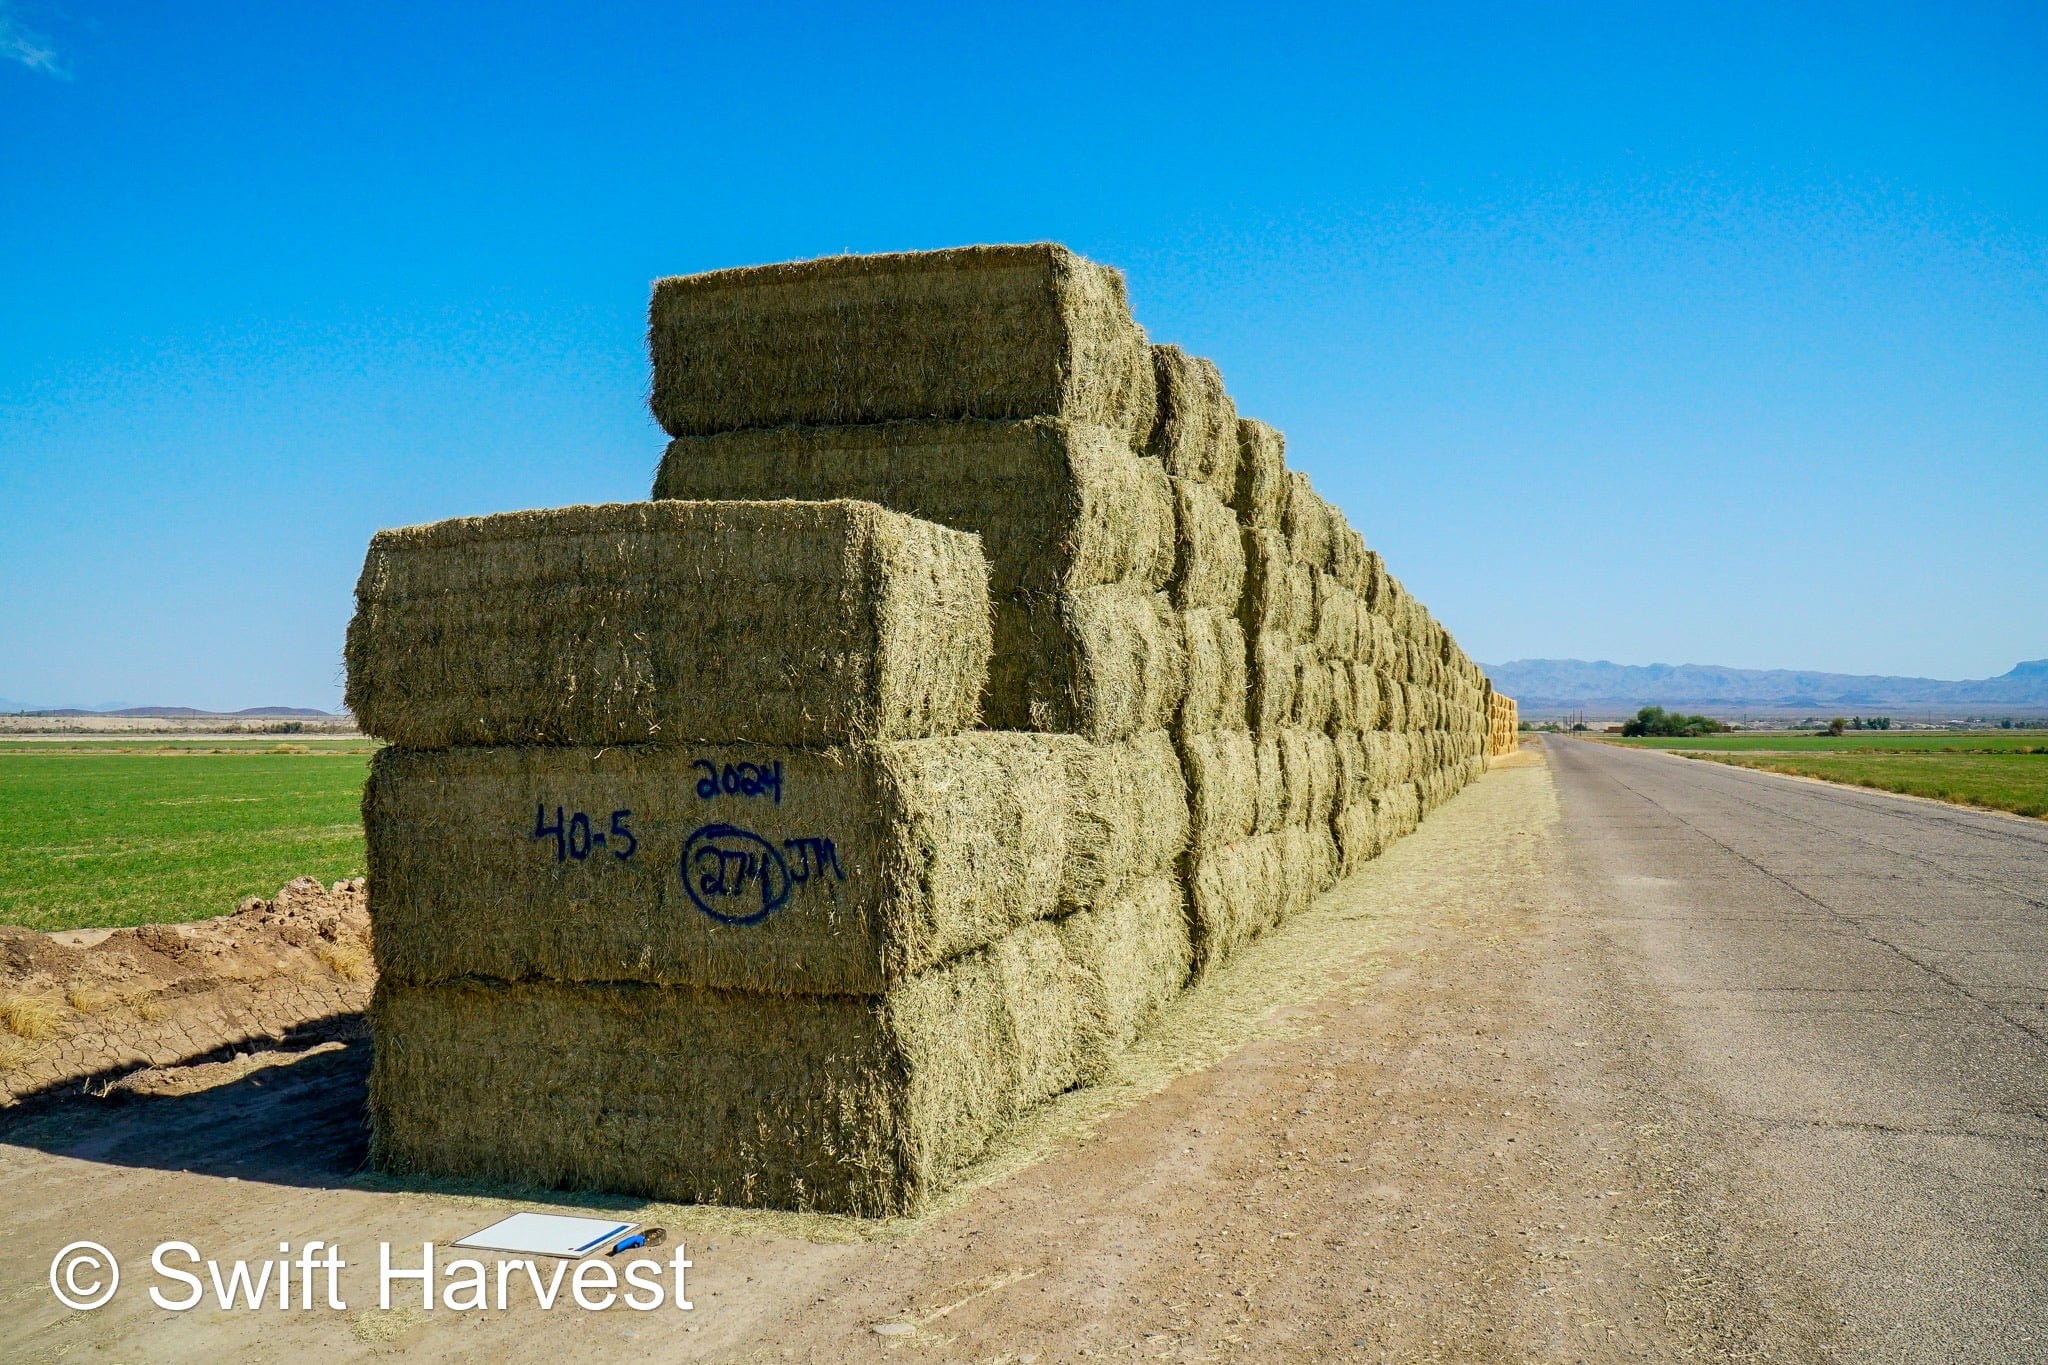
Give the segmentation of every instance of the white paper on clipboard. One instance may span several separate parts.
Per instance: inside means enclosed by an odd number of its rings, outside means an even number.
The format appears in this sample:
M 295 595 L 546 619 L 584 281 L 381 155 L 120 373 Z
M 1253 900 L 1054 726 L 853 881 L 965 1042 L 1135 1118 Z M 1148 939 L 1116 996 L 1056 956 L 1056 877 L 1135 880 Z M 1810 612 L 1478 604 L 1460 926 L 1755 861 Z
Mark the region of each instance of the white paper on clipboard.
M 574 1258 L 608 1249 L 612 1242 L 627 1235 L 637 1224 L 630 1221 L 520 1212 L 453 1243 L 454 1247 Z

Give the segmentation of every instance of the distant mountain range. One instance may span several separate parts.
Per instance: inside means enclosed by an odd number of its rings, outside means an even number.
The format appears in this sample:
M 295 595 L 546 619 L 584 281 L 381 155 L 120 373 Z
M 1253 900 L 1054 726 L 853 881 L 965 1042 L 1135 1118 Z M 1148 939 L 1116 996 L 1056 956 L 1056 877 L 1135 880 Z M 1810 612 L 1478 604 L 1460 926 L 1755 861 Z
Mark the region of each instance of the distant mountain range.
M 0 697 L 0 714 L 24 714 L 53 717 L 224 718 L 330 718 L 332 714 L 318 709 L 285 707 L 258 707 L 229 712 L 213 712 L 193 708 L 168 706 L 105 708 L 77 707 L 30 708 Z
M 1692 664 L 1629 666 L 1600 661 L 1534 659 L 1482 666 L 1499 691 L 1516 699 L 1523 712 L 1587 708 L 1613 712 L 1632 711 L 1644 705 L 1772 711 L 1883 711 L 1887 709 L 1933 711 L 2048 710 L 2048 659 L 2020 663 L 2004 675 L 1988 679 L 1951 681 L 1925 678 L 1842 674 L 1789 670 L 1754 670 Z

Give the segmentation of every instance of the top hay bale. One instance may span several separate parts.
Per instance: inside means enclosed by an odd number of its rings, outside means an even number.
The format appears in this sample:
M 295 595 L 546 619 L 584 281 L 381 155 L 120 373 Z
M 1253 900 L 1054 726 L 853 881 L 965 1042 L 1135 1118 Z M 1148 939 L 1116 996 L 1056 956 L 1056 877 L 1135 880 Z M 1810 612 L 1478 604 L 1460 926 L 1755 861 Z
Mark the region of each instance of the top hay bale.
M 1188 355 L 1175 345 L 1156 345 L 1152 349 L 1158 399 L 1158 415 L 1146 453 L 1162 461 L 1171 476 L 1211 486 L 1226 500 L 1234 493 L 1239 462 L 1236 408 L 1213 361 Z
M 669 434 L 678 436 L 787 425 L 841 425 L 908 419 L 1059 417 L 1113 428 L 1143 448 L 1154 429 L 1156 392 L 1152 355 L 1143 332 L 1132 319 L 1122 275 L 1053 243 L 865 256 L 843 256 L 662 279 L 653 287 L 649 340 L 654 369 L 651 410 Z
M 464 519 L 379 533 L 371 542 L 347 639 L 347 704 L 365 731 L 407 748 L 441 748 L 459 745 L 756 742 L 807 746 L 949 734 L 974 725 L 993 649 L 986 568 L 978 537 L 859 501 L 718 503 L 669 502 L 576 507 Z

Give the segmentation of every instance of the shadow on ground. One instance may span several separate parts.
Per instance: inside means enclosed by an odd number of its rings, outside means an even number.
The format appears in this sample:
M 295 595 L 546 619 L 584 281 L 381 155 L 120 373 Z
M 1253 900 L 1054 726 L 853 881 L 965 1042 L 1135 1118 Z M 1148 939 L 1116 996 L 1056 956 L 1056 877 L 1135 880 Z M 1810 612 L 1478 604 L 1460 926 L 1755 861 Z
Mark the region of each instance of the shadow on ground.
M 61 1092 L 33 1098 L 0 1117 L 0 1144 L 34 1149 L 54 1155 L 121 1166 L 201 1174 L 303 1187 L 333 1188 L 363 1168 L 367 1149 L 367 1086 L 372 1048 L 356 1017 L 319 1021 L 269 1045 L 286 1064 L 268 1065 L 218 1085 L 181 1094 L 136 1095 L 102 1086 L 65 1085 Z

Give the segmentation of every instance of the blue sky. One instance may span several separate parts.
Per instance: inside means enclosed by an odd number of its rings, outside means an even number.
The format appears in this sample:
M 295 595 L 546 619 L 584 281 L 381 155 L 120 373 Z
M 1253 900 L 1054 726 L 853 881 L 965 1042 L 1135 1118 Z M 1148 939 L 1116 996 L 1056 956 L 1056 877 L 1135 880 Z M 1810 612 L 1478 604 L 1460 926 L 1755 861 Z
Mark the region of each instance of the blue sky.
M 28 703 L 339 704 L 341 640 L 365 543 L 375 528 L 462 514 L 645 496 L 662 439 L 645 412 L 644 301 L 655 276 L 826 253 L 1052 238 L 1124 269 L 1147 330 L 1218 360 L 1242 409 L 1287 431 L 1291 455 L 1480 660 L 1545 655 L 1981 677 L 2048 648 L 2048 19 L 2036 6 L 1077 8 L 695 8 L 678 5 L 0 4 L 0 696 Z

